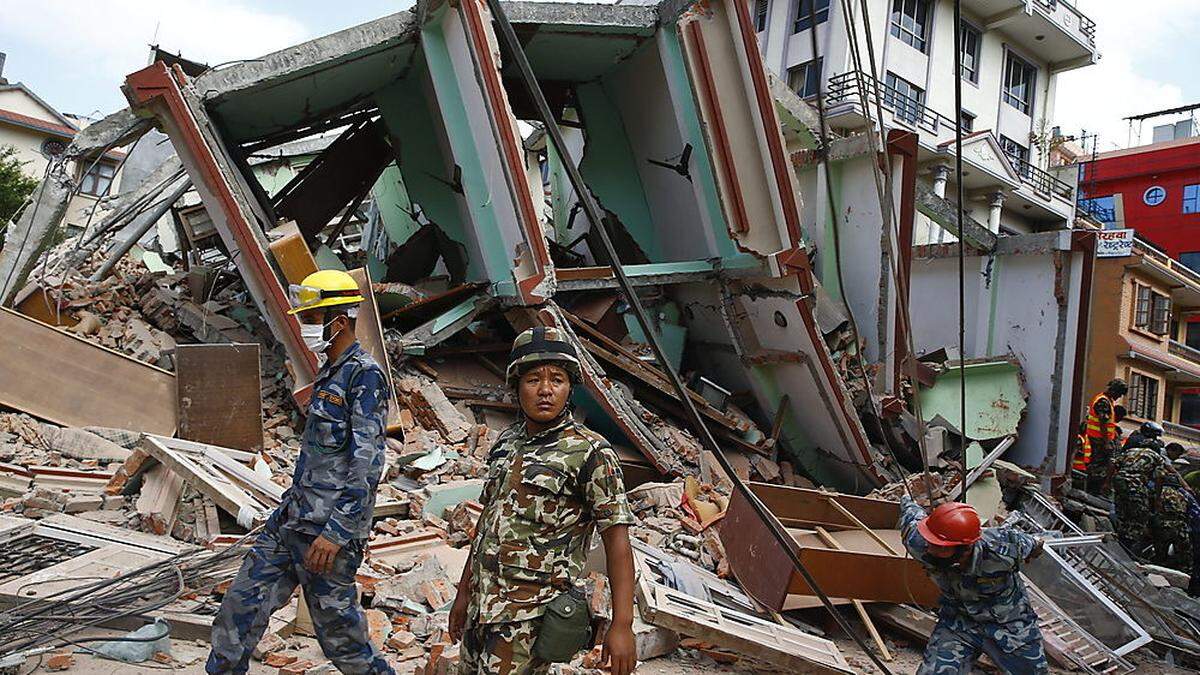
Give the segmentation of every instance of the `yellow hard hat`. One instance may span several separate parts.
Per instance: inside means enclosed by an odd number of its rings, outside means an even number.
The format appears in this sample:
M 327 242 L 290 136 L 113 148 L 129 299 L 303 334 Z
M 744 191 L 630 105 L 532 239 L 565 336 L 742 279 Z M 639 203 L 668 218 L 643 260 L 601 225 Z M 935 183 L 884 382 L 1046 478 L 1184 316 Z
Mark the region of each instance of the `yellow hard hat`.
M 358 285 L 348 273 L 340 270 L 321 270 L 308 275 L 301 284 L 289 286 L 289 296 L 292 308 L 288 313 L 293 314 L 317 308 L 348 305 L 356 305 L 363 301 Z

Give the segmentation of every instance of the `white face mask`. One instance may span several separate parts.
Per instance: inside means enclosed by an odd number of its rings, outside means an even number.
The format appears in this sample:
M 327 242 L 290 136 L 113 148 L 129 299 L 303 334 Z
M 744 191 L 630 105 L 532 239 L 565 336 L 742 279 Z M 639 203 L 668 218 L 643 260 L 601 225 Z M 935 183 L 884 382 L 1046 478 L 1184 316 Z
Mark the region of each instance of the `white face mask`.
M 327 356 L 325 352 L 329 347 L 336 334 L 328 339 L 324 337 L 325 330 L 332 322 L 329 324 L 309 324 L 301 323 L 300 326 L 302 338 L 306 346 L 317 358 L 318 368 L 323 367 L 327 360 Z

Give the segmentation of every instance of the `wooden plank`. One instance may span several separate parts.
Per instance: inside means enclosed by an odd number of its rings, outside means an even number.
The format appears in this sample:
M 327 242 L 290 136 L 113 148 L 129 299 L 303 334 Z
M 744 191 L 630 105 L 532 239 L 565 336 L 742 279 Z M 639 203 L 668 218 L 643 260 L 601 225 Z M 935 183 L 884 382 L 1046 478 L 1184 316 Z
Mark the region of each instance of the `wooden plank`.
M 184 477 L 167 469 L 165 466 L 159 465 L 145 474 L 140 494 L 136 502 L 137 511 L 142 517 L 143 524 L 156 534 L 161 535 L 168 534 L 174 526 L 180 499 L 184 485 Z
M 259 344 L 196 344 L 176 346 L 176 372 L 179 436 L 184 439 L 248 451 L 260 451 L 263 446 L 260 352 Z
M 195 457 L 189 454 L 172 450 L 150 435 L 143 438 L 144 446 L 150 454 L 172 471 L 181 475 L 197 490 L 213 499 L 221 509 L 236 516 L 242 508 L 262 509 L 262 505 L 243 490 L 230 482 L 224 476 L 214 475 L 197 462 Z M 262 518 L 266 517 L 267 513 L 262 513 Z
M 171 435 L 176 429 L 175 376 L 168 372 L 36 321 L 7 308 L 0 309 L 0 404 L 64 426 L 102 426 Z
M 852 600 L 852 604 L 869 634 L 879 650 L 881 657 L 884 661 L 892 661 L 893 657 L 882 637 L 868 614 L 862 601 L 858 600 Z M 816 527 L 817 533 L 826 544 L 837 550 L 844 550 L 838 542 L 824 528 Z
M 274 233 L 280 231 L 284 232 L 283 236 L 268 245 L 271 255 L 290 284 L 300 284 L 310 274 L 318 271 L 318 266 L 297 225 L 293 220 L 272 231 Z
M 355 336 L 366 352 L 373 357 L 382 368 L 388 381 L 389 401 L 387 425 L 391 426 L 398 422 L 398 408 L 395 404 L 396 398 L 392 379 L 390 361 L 387 350 L 382 325 L 373 291 L 371 278 L 366 267 L 347 271 L 358 285 L 363 301 L 360 305 L 355 325 Z

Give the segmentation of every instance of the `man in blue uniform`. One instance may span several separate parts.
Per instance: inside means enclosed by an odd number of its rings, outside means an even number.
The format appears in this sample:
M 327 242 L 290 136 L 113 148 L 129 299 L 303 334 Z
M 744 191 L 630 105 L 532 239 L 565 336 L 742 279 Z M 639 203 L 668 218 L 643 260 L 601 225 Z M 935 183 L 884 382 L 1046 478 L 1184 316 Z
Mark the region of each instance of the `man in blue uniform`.
M 376 490 L 384 467 L 385 425 L 389 390 L 383 369 L 354 338 L 354 324 L 358 305 L 362 300 L 356 281 L 343 271 L 327 270 L 310 274 L 299 287 L 292 287 L 293 314 L 299 314 L 304 341 L 322 364 L 313 386 L 292 486 L 271 515 L 226 594 L 213 625 L 212 649 L 206 664 L 207 673 L 246 673 L 251 653 L 261 639 L 271 614 L 289 600 L 298 584 L 302 587 L 322 652 L 344 673 L 390 673 L 394 672 L 369 641 L 366 620 L 357 599 L 355 577 L 371 527 Z
M 1041 541 L 1009 527 L 982 528 L 977 512 L 967 504 L 952 502 L 939 505 L 926 517 L 925 510 L 907 495 L 902 498 L 899 526 L 908 552 L 922 564 L 942 592 L 937 623 L 928 642 L 919 674 L 954 675 L 969 673 L 981 652 L 986 653 L 1003 671 L 1011 673 L 1047 673 L 1048 667 L 1036 614 L 1029 603 L 1019 572 L 1024 563 L 1041 552 Z

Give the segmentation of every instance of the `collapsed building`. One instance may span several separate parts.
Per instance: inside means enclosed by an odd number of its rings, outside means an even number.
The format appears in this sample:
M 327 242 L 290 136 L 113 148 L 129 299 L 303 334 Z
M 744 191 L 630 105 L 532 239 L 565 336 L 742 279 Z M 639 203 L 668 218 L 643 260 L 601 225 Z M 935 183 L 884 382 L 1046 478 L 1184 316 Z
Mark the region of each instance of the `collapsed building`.
M 0 538 L 84 536 L 95 550 L 114 545 L 118 535 L 74 523 L 64 514 L 135 500 L 137 515 L 113 520 L 221 551 L 215 562 L 190 549 L 187 582 L 216 593 L 241 531 L 229 521 L 246 508 L 263 515 L 279 501 L 315 361 L 288 310 L 287 286 L 319 267 L 348 267 L 369 298 L 357 336 L 391 373 L 394 401 L 388 480 L 382 488 L 367 591 L 390 630 L 419 636 L 388 644 L 405 660 L 435 673 L 447 646 L 436 623 L 475 514 L 482 451 L 517 409 L 503 386 L 501 361 L 513 334 L 534 323 L 561 327 L 583 355 L 583 387 L 573 395 L 581 414 L 616 447 L 645 530 L 638 534 L 639 608 L 657 639 L 642 658 L 672 652 L 683 634 L 703 653 L 730 651 L 780 667 L 848 672 L 860 667 L 806 618 L 789 621 L 778 612 L 816 612 L 818 589 L 798 577 L 747 500 L 727 497 L 729 481 L 757 479 L 752 491 L 791 535 L 817 586 L 858 612 L 881 654 L 889 651 L 873 620 L 921 642 L 937 592 L 915 562 L 905 557 L 896 528 L 898 485 L 926 462 L 962 468 L 971 499 L 986 517 L 1072 538 L 1077 550 L 1041 572 L 1039 615 L 1055 629 L 1056 661 L 1090 672 L 1132 671 L 1126 655 L 1148 643 L 1182 658 L 1200 649 L 1194 627 L 1151 606 L 1128 615 L 1088 564 L 1137 569 L 1066 519 L 1039 489 L 1066 467 L 1066 431 L 1079 385 L 1068 376 L 1050 396 L 1024 386 L 1028 378 L 1075 369 L 1075 324 L 1087 299 L 1085 235 L 1055 231 L 1006 237 L 970 219 L 959 234 L 972 250 L 970 348 L 960 357 L 938 352 L 957 335 L 944 310 L 954 286 L 945 246 L 914 240 L 916 213 L 958 231 L 945 200 L 916 182 L 931 140 L 913 133 L 830 127 L 765 70 L 744 3 L 614 5 L 508 2 L 503 6 L 589 191 L 604 211 L 605 224 L 589 222 L 506 49 L 500 45 L 486 2 L 434 2 L 255 59 L 213 70 L 164 54 L 123 83 L 130 106 L 79 134 L 67 155 L 132 144 L 144 134 L 164 134 L 172 150 L 89 231 L 45 254 L 72 180 L 57 174 L 14 224 L 0 256 L 0 317 L 16 336 L 0 403 L 62 429 L 47 431 L 23 416 L 10 433 L 71 460 L 53 471 L 17 452 L 3 468 L 22 522 L 0 523 Z M 738 476 L 726 476 L 684 424 L 683 408 L 619 291 L 613 267 L 619 264 L 652 314 L 656 336 Z M 58 381 L 120 372 L 118 387 L 98 377 L 93 390 L 32 392 L 28 355 L 39 346 L 54 350 Z M 87 279 L 136 305 L 123 333 L 80 326 L 89 301 Z M 817 229 L 808 196 L 818 194 L 812 168 L 837 167 L 845 217 Z M 1007 305 L 1041 316 L 1019 332 L 1041 359 L 1012 362 Z M 84 429 L 123 449 L 79 460 L 65 430 Z M 871 164 L 888 162 L 898 218 L 879 207 Z M 201 637 L 210 606 L 198 601 L 168 618 Z M 688 559 L 705 591 L 689 596 L 664 572 Z M 966 356 L 972 415 L 957 418 L 957 360 Z M 130 590 L 104 588 L 70 598 L 91 607 Z M 855 255 L 834 271 L 831 227 Z M 93 355 L 81 337 L 112 339 L 120 354 Z M 244 423 L 216 432 L 204 422 L 232 409 Z M 142 561 L 178 552 L 137 539 Z M 608 258 L 595 229 L 607 226 L 620 259 Z M 986 277 L 1004 255 L 1014 256 L 1004 276 Z M 81 505 L 69 490 L 105 493 Z M 1100 632 L 1116 612 L 1124 630 Z M 1175 592 L 1167 605 L 1196 610 Z M 38 492 L 67 485 L 66 499 Z M 1083 608 L 1059 606 L 1073 593 Z

